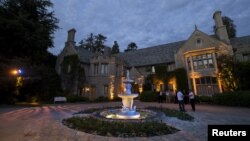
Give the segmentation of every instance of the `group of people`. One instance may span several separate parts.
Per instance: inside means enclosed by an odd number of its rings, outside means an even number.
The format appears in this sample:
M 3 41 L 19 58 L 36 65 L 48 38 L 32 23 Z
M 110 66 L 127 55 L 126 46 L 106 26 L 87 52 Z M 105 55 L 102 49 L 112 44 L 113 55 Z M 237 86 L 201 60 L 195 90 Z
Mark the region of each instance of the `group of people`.
M 185 112 L 186 112 L 185 108 L 185 104 L 184 99 L 185 96 L 181 90 L 178 90 L 175 96 L 177 101 L 179 105 L 180 111 Z M 195 96 L 193 91 L 191 90 L 189 90 L 188 97 L 189 97 L 189 101 L 191 105 L 192 111 L 195 111 Z M 172 96 L 173 98 L 173 91 L 168 92 L 167 90 L 166 95 L 166 102 L 170 102 L 170 97 Z M 163 101 L 163 96 L 164 92 L 162 91 L 160 91 L 158 101 L 160 103 L 164 102 Z
M 164 101 L 168 102 L 169 103 L 175 99 L 171 100 L 173 99 L 170 97 L 174 97 L 174 93 L 173 90 L 169 90 L 171 91 L 167 91 L 164 93 L 163 91 L 160 91 L 158 99 L 158 102 L 161 103 Z M 165 97 L 165 99 L 163 98 Z M 165 93 L 165 96 L 164 95 Z
M 184 99 L 184 94 L 179 90 L 176 95 L 177 95 L 178 104 L 179 104 L 180 111 L 186 112 L 185 108 Z M 190 103 L 193 111 L 195 111 L 195 96 L 192 90 L 189 90 L 189 95 L 188 93 Z

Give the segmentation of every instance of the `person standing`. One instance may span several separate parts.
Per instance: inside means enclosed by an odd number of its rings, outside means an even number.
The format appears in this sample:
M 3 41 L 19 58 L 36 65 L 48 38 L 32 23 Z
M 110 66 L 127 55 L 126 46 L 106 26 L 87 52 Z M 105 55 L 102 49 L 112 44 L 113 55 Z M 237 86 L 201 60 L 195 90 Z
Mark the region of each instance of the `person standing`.
M 177 93 L 177 98 L 179 105 L 180 111 L 185 112 L 186 112 L 184 102 L 184 97 L 183 93 L 179 90 Z
M 166 91 L 166 103 L 170 103 L 170 98 L 169 93 L 170 95 L 169 91 Z
M 160 103 L 162 103 L 163 99 L 162 96 L 163 98 L 163 92 L 161 91 L 159 92 L 158 101 Z
M 189 98 L 191 106 L 193 111 L 195 111 L 195 98 L 194 94 L 192 90 L 190 90 L 189 93 Z

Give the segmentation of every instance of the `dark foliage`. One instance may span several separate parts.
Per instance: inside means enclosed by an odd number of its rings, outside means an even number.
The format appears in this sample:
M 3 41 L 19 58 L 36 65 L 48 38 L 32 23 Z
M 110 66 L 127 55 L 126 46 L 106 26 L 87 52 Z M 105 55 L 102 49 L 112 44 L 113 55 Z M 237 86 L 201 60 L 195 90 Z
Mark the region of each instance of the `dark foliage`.
M 54 17 L 54 12 L 46 10 L 54 5 L 48 0 L 5 0 L 1 1 L 0 10 L 0 42 L 1 46 L 0 51 L 0 55 L 9 58 L 17 57 L 30 59 L 32 64 L 39 64 L 47 55 L 47 49 L 53 47 L 53 32 L 58 28 L 57 24 L 59 20 Z
M 248 107 L 250 107 L 250 92 L 248 91 L 236 91 L 234 92 L 225 92 L 221 94 L 219 94 L 213 95 L 212 100 L 213 104 L 223 105 L 230 106 Z
M 250 90 L 250 74 L 249 76 L 250 68 L 250 61 L 246 62 L 242 62 L 238 63 L 235 64 L 235 73 L 236 73 L 235 75 L 237 76 L 239 85 L 239 90 Z
M 86 39 L 80 41 L 80 47 L 82 47 L 92 52 L 102 52 L 105 46 L 104 44 L 107 38 L 107 37 L 101 34 L 95 35 L 92 33 L 90 33 Z
M 112 47 L 111 53 L 114 54 L 120 53 L 119 46 L 117 42 L 118 41 L 114 41 L 114 45 Z
M 141 100 L 139 101 L 148 102 L 154 102 L 158 101 L 158 95 L 160 95 L 156 92 L 150 91 L 143 91 L 140 95 L 139 99 Z
M 53 46 L 53 34 L 57 28 L 58 19 L 54 17 L 54 12 L 47 10 L 54 6 L 49 0 L 2 0 L 0 4 L 0 42 L 1 46 L 0 51 L 0 74 L 1 78 L 0 82 L 1 84 L 0 93 L 2 94 L 1 103 L 14 103 L 18 101 L 25 101 L 30 102 L 45 101 L 49 100 L 60 91 L 59 78 L 56 73 L 54 68 L 57 57 L 46 51 Z M 14 75 L 9 72 L 14 69 L 22 69 L 22 74 Z M 17 86 L 17 80 L 20 76 L 22 83 Z
M 137 47 L 136 43 L 132 42 L 128 44 L 127 49 L 124 50 L 124 52 L 126 52 L 130 51 L 137 50 L 138 46 Z
M 93 134 L 97 134 L 103 136 L 107 136 L 122 137 L 126 138 L 127 137 L 143 137 L 158 136 L 167 134 L 171 134 L 176 132 L 180 130 L 173 127 L 169 126 L 164 123 L 156 122 L 157 121 L 143 122 L 137 122 L 139 123 L 133 122 L 117 122 L 113 121 L 113 122 L 106 121 L 91 117 L 87 118 L 72 117 L 72 118 L 67 119 L 63 120 L 63 124 L 71 128 L 72 128 L 88 133 Z M 153 131 L 158 131 L 156 132 L 151 132 Z

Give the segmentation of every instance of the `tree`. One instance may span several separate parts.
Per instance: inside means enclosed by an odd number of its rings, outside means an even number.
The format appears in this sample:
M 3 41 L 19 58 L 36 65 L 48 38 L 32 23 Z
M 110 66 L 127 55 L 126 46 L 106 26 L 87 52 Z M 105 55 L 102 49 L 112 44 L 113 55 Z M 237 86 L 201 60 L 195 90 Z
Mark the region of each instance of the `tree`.
M 239 81 L 238 80 L 239 84 L 239 90 L 250 90 L 250 74 L 249 76 L 250 68 L 250 61 L 245 61 L 247 62 L 237 62 L 235 66 L 235 73 L 238 75 L 236 75 Z
M 114 41 L 114 43 L 112 47 L 111 53 L 114 54 L 116 54 L 120 52 L 118 43 L 116 42 L 118 41 Z
M 54 6 L 49 0 L 2 0 L 0 6 L 0 42 L 1 46 L 0 51 L 0 55 L 10 58 L 13 57 L 29 58 L 33 64 L 40 63 L 41 60 L 45 58 L 47 53 L 47 49 L 53 47 L 53 34 L 57 28 L 58 19 L 54 17 L 54 12 L 47 10 Z
M 228 32 L 229 39 L 232 38 L 236 37 L 236 25 L 232 22 L 235 22 L 233 20 L 226 16 L 222 17 L 223 24 L 226 26 L 227 34 Z M 214 33 L 216 30 L 216 26 L 213 26 Z
M 51 9 L 54 5 L 48 0 L 0 0 L 0 45 L 1 43 L 0 54 L 1 57 L 0 62 L 0 70 L 3 70 L 5 72 L 9 72 L 10 68 L 21 68 L 23 72 L 21 77 L 24 77 L 24 85 L 19 89 L 21 90 L 18 96 L 22 100 L 26 100 L 28 101 L 32 99 L 48 100 L 53 97 L 60 88 L 60 84 L 58 75 L 56 73 L 54 68 L 57 57 L 47 51 L 49 48 L 53 47 L 53 34 L 58 28 L 58 19 L 54 17 L 54 13 Z M 13 89 L 11 85 L 16 88 L 15 83 L 7 83 L 5 80 L 9 80 L 7 79 L 0 80 L 1 85 L 3 84 L 9 87 L 0 90 L 1 95 L 4 92 L 5 95 L 13 94 Z M 15 95 L 12 95 L 8 101 L 15 101 Z M 4 77 L 11 77 L 7 73 Z
M 220 79 L 224 90 L 229 91 L 233 91 L 237 90 L 239 85 L 237 79 L 238 79 L 235 72 L 236 72 L 235 62 L 233 56 L 227 55 L 220 55 L 217 59 L 218 68 L 219 72 L 218 75 Z
M 93 33 L 91 33 L 87 36 L 89 37 L 85 40 L 84 47 L 88 50 L 94 52 L 94 47 L 95 49 L 94 44 L 95 40 L 94 42 L 94 37 Z
M 129 44 L 128 45 L 127 49 L 124 50 L 124 52 L 133 51 L 133 50 L 137 50 L 138 47 L 137 47 L 136 43 L 132 42 Z
M 95 52 L 99 52 L 103 51 L 104 47 L 105 47 L 104 42 L 106 41 L 107 37 L 106 37 L 101 34 L 99 34 L 95 36 L 95 44 L 94 42 L 95 46 Z
M 107 38 L 107 37 L 102 35 L 102 34 L 95 35 L 92 33 L 90 33 L 86 39 L 83 41 L 82 39 L 79 43 L 81 47 L 82 46 L 88 50 L 92 52 L 100 52 L 104 50 L 102 49 L 106 46 L 104 44 Z

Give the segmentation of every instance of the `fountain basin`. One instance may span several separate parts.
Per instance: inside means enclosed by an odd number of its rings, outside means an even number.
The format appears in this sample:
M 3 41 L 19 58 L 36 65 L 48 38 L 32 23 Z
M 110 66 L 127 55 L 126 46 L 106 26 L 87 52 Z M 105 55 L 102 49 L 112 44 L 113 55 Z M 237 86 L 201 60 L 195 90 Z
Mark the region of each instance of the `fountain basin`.
M 119 119 L 139 119 L 140 117 L 140 113 L 135 111 L 128 111 L 124 112 L 122 111 L 118 113 L 117 112 L 116 117 Z
M 118 97 L 122 98 L 123 107 L 124 109 L 127 108 L 129 110 L 133 110 L 134 109 L 133 104 L 133 99 L 139 96 L 137 95 L 139 94 L 119 94 Z
M 118 94 L 118 97 L 125 98 L 134 98 L 138 97 L 138 94 Z
M 156 117 L 157 114 L 158 113 L 148 109 L 138 109 L 138 111 L 134 112 L 134 113 L 130 111 L 130 114 L 132 114 L 132 115 L 128 115 L 128 113 L 124 114 L 122 114 L 121 109 L 112 109 L 107 110 L 104 110 L 102 111 L 98 114 L 97 112 L 97 115 L 100 115 L 100 117 L 102 117 L 106 119 L 114 120 L 131 121 L 139 121 L 137 122 L 148 119 L 152 119 Z

